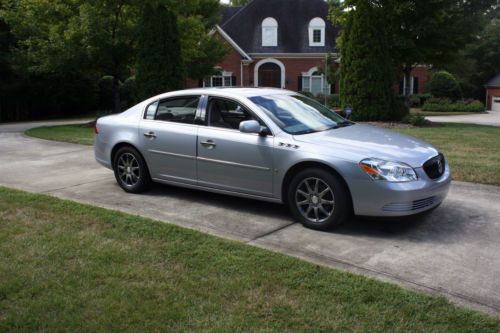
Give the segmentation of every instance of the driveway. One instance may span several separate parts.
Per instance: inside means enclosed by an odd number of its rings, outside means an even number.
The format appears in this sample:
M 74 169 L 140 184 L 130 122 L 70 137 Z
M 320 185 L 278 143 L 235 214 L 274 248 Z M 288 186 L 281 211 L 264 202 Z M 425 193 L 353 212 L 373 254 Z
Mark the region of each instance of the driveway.
M 280 205 L 160 185 L 142 195 L 127 194 L 116 185 L 112 172 L 99 166 L 94 160 L 92 147 L 54 142 L 25 137 L 20 130 L 33 125 L 24 125 L 16 131 L 12 125 L 0 127 L 0 185 L 56 196 L 152 218 L 295 256 L 319 264 L 343 269 L 426 292 L 442 295 L 455 302 L 491 313 L 500 314 L 500 204 L 500 187 L 454 182 L 448 199 L 430 215 L 415 219 L 392 221 L 369 219 L 354 219 L 341 228 L 331 232 L 322 232 L 306 229 L 292 220 L 285 207 Z
M 433 122 L 439 122 L 460 123 L 464 123 L 495 126 L 500 126 L 500 112 L 496 111 L 487 111 L 489 112 L 479 114 L 467 115 L 445 116 L 428 116 L 425 118 Z

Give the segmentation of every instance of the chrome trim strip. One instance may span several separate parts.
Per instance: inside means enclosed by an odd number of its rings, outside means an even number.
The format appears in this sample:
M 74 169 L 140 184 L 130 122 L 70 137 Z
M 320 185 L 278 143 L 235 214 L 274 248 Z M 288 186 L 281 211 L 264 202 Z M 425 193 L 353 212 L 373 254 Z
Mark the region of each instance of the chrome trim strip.
M 208 162 L 221 164 L 234 166 L 247 168 L 265 171 L 269 171 L 271 170 L 270 168 L 257 166 L 232 162 L 220 160 L 212 159 L 201 157 L 197 157 L 197 160 Z
M 170 156 L 182 158 L 191 159 L 196 159 L 196 157 L 194 156 L 180 154 L 167 152 L 155 150 L 151 150 L 151 149 L 147 151 L 154 154 L 156 154 Z

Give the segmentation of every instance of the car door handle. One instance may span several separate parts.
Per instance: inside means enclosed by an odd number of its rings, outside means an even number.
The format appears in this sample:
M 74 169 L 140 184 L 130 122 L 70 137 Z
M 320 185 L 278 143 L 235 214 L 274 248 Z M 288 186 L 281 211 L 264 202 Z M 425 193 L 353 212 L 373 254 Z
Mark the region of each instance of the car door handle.
M 204 146 L 204 147 L 208 149 L 212 149 L 217 145 L 211 140 L 205 140 L 207 141 L 203 141 L 199 143 Z
M 149 133 L 144 133 L 144 136 L 150 138 L 156 138 L 156 134 L 153 132 L 147 132 Z

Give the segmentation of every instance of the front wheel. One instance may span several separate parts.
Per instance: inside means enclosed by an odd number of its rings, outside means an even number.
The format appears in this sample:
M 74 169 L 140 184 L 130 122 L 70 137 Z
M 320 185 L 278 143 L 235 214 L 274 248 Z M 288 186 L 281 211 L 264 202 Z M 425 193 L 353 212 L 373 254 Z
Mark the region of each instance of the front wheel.
M 147 189 L 151 182 L 150 176 L 145 162 L 137 150 L 128 146 L 126 146 L 119 149 L 115 155 L 113 163 L 114 174 L 118 184 L 124 191 L 132 193 L 139 193 Z
M 351 203 L 349 194 L 343 182 L 333 173 L 323 169 L 317 168 L 302 170 L 291 181 L 288 192 L 288 204 L 292 214 L 297 219 L 305 226 L 311 228 L 321 230 L 326 230 L 339 225 L 345 221 L 349 216 L 351 212 Z

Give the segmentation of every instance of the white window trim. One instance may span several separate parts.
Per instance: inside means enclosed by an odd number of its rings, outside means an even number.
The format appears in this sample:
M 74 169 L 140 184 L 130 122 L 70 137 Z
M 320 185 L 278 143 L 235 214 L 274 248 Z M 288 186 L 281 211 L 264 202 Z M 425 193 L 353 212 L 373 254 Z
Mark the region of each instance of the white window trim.
M 222 86 L 216 86 L 219 87 L 232 87 L 232 72 L 222 71 L 220 74 L 214 75 L 208 77 L 210 80 L 210 86 L 208 86 L 206 85 L 206 81 L 204 78 L 203 83 L 203 87 L 214 87 L 213 82 L 214 78 L 221 78 L 222 80 Z M 225 85 L 225 78 L 226 78 L 229 77 L 231 82 L 230 85 Z
M 315 18 L 314 18 L 310 21 L 308 30 L 309 32 L 309 46 L 314 47 L 318 47 L 325 46 L 325 29 L 326 25 L 324 20 L 321 18 L 317 17 Z M 314 42 L 314 31 L 316 30 L 320 30 L 321 32 L 321 38 L 320 42 Z
M 278 24 L 277 22 L 274 18 L 270 17 L 266 17 L 262 22 L 262 29 L 261 33 L 262 41 L 262 46 L 266 47 L 273 47 L 278 46 Z M 267 36 L 266 32 L 267 30 L 271 31 L 272 37 L 271 35 L 271 39 L 266 39 L 265 37 Z
M 324 74 L 318 75 L 312 75 L 319 70 L 318 67 L 313 67 L 307 72 L 302 72 L 302 91 L 311 92 L 312 94 L 312 79 L 315 78 L 321 78 L 321 86 L 323 91 L 321 93 L 326 95 L 330 95 L 331 93 L 331 84 L 327 82 Z M 304 78 L 309 78 L 309 85 L 306 87 L 304 84 Z
M 414 85 L 415 77 L 413 76 L 411 76 L 410 83 L 410 95 L 413 95 L 414 93 Z M 403 96 L 406 91 L 406 87 L 407 83 L 406 76 L 404 76 L 403 79 Z

